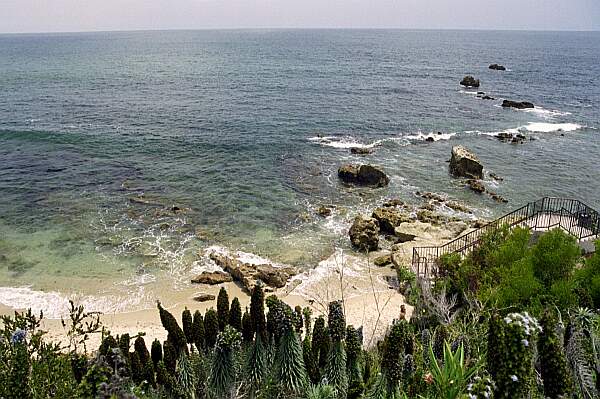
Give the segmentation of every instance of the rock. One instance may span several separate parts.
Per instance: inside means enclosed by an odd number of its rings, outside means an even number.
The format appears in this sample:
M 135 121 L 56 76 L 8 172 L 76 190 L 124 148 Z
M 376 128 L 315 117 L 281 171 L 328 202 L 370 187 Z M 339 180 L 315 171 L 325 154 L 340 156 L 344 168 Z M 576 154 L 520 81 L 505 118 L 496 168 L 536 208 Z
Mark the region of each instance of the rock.
M 533 103 L 524 101 L 520 102 L 509 100 L 503 100 L 502 107 L 509 107 L 519 109 L 523 109 L 534 108 L 534 104 Z
M 401 244 L 407 242 L 413 241 L 417 236 L 413 234 L 404 233 L 398 229 L 400 228 L 396 228 L 395 234 L 397 238 L 395 244 Z
M 472 222 L 471 227 L 478 229 L 479 228 L 483 227 L 488 224 L 486 221 L 480 220 L 476 220 Z
M 508 200 L 496 193 L 492 192 L 488 192 L 488 193 L 492 198 L 493 199 L 498 202 L 503 203 L 508 203 Z
M 433 142 L 435 141 L 433 137 L 427 137 L 425 140 L 425 142 Z
M 445 204 L 448 208 L 449 208 L 455 211 L 471 214 L 472 212 L 469 208 L 464 205 L 454 201 L 450 201 Z
M 483 167 L 480 161 L 474 154 L 464 147 L 460 146 L 454 146 L 452 149 L 452 153 L 450 161 L 450 173 L 457 177 L 466 177 L 475 179 L 479 179 L 483 178 Z
M 404 201 L 403 201 L 399 199 L 391 199 L 389 200 L 388 200 L 381 205 L 384 207 L 404 207 L 405 205 Z
M 164 204 L 160 202 L 160 201 L 156 199 L 148 198 L 142 195 L 134 197 L 129 197 L 129 199 L 130 203 L 135 204 L 149 206 L 164 206 Z
M 499 176 L 494 173 L 491 173 L 489 174 L 490 178 L 491 178 L 497 181 L 502 181 L 505 179 Z
M 203 284 L 214 285 L 233 281 L 232 276 L 227 273 L 218 271 L 212 272 L 208 272 L 206 271 L 191 279 L 191 283 L 199 284 Z
M 199 302 L 203 302 L 210 301 L 215 299 L 215 295 L 210 294 L 206 293 L 197 293 L 193 295 L 192 299 L 195 301 Z
M 349 150 L 352 154 L 361 155 L 368 155 L 373 153 L 373 150 L 369 148 L 359 147 L 353 147 Z
M 483 100 L 495 100 L 495 98 L 488 95 L 485 95 L 480 98 Z
M 469 179 L 468 181 L 467 179 L 467 184 L 471 190 L 472 190 L 480 194 L 485 192 L 486 191 L 485 187 L 481 181 L 479 180 L 473 179 Z
M 481 96 L 485 95 L 485 92 L 479 91 L 477 92 L 477 96 Z
M 354 165 L 348 164 L 341 166 L 338 170 L 338 177 L 345 183 L 346 183 L 364 186 L 381 187 L 387 186 L 389 183 L 389 178 L 380 168 L 370 165 Z
M 373 260 L 373 264 L 376 266 L 381 267 L 388 265 L 392 263 L 391 256 L 391 254 L 385 254 L 387 255 L 380 256 L 376 258 Z
M 423 198 L 423 199 L 436 201 L 440 202 L 444 202 L 446 199 L 441 195 L 436 193 L 428 192 L 424 192 L 416 191 L 415 194 Z
M 496 136 L 499 140 L 504 142 L 512 140 L 513 136 L 511 133 L 505 132 L 501 132 L 496 135 Z
M 463 78 L 460 83 L 463 86 L 468 87 L 472 87 L 477 88 L 480 86 L 480 82 L 479 79 L 476 79 L 472 76 L 468 75 Z
M 430 223 L 428 224 L 436 225 L 440 224 L 443 219 L 444 218 L 440 215 L 429 210 L 422 209 L 422 210 L 417 211 L 417 218 L 420 222 L 425 223 Z
M 432 203 L 428 203 L 421 206 L 420 209 L 423 209 L 431 211 L 435 211 L 435 207 Z
M 399 252 L 394 252 L 391 257 L 392 263 L 393 264 L 395 269 L 399 269 L 400 268 L 405 267 L 406 262 L 406 258 Z
M 507 69 L 503 66 L 498 64 L 491 64 L 489 67 L 489 69 L 501 71 L 505 71 Z
M 406 214 L 396 209 L 388 207 L 381 207 L 374 210 L 372 214 L 372 218 L 376 219 L 380 228 L 381 232 L 389 234 L 395 234 L 395 228 L 404 222 L 410 221 L 410 217 Z
M 238 281 L 247 292 L 251 292 L 254 287 L 260 280 L 268 286 L 274 288 L 280 288 L 286 285 L 288 279 L 297 273 L 296 269 L 289 267 L 278 267 L 268 264 L 252 264 L 242 262 L 231 256 L 216 252 L 213 252 L 208 256 L 217 264 L 230 274 L 234 281 Z
M 374 251 L 378 249 L 379 241 L 379 222 L 374 218 L 357 216 L 354 221 L 349 231 L 349 235 L 352 245 L 362 251 Z
M 320 206 L 317 210 L 317 214 L 318 214 L 323 217 L 327 217 L 331 216 L 332 212 L 333 211 L 329 208 L 324 206 Z

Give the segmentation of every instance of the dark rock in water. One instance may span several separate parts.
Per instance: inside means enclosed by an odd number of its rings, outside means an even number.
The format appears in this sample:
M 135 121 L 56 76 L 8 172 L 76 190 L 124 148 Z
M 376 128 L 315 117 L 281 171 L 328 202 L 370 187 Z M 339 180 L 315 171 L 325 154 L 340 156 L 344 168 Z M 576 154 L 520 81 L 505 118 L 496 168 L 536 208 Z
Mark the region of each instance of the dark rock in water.
M 382 208 L 377 208 L 373 211 L 372 218 L 377 219 L 380 230 L 384 233 L 391 234 L 395 234 L 395 228 L 401 224 L 401 223 L 410 221 L 410 217 L 398 210 L 388 207 L 380 207 Z
M 521 102 L 509 100 L 503 100 L 502 107 L 512 108 L 521 109 L 525 109 L 534 108 L 534 104 L 530 102 L 522 101 Z
M 511 133 L 505 132 L 501 132 L 496 135 L 496 137 L 501 141 L 506 142 L 512 140 L 513 136 Z
M 60 172 L 65 170 L 67 168 L 56 167 L 46 168 L 46 172 L 51 173 Z
M 479 91 L 477 93 L 478 96 L 482 96 L 485 95 L 485 92 Z
M 507 69 L 503 66 L 498 64 L 491 64 L 489 67 L 489 69 L 501 71 L 505 71 Z
M 338 177 L 345 183 L 353 184 L 362 186 L 381 187 L 387 186 L 389 183 L 389 177 L 380 168 L 370 165 L 354 165 L 348 164 L 341 166 L 338 170 Z
M 195 301 L 199 302 L 203 302 L 210 301 L 215 299 L 215 295 L 210 294 L 206 293 L 197 293 L 191 298 Z
M 391 254 L 387 254 L 376 258 L 373 260 L 374 265 L 380 267 L 388 265 L 392 263 L 392 259 Z
M 440 202 L 444 202 L 446 199 L 441 195 L 436 193 L 428 192 L 424 192 L 416 191 L 415 194 L 426 200 L 431 200 Z
M 452 153 L 449 166 L 451 174 L 457 177 L 466 177 L 475 179 L 479 179 L 483 178 L 483 167 L 480 161 L 474 154 L 464 147 L 460 146 L 454 146 L 452 149 Z
M 424 140 L 427 142 L 433 142 L 435 141 L 433 137 L 428 137 Z
M 471 214 L 472 212 L 469 208 L 462 204 L 454 201 L 450 201 L 446 203 L 447 207 L 455 211 L 465 213 Z
M 191 283 L 199 284 L 203 284 L 214 285 L 234 281 L 231 275 L 227 273 L 218 271 L 212 272 L 206 272 L 206 271 L 191 279 Z
M 488 95 L 485 95 L 480 98 L 483 100 L 495 100 L 495 98 Z
M 496 193 L 492 192 L 488 192 L 488 193 L 492 198 L 493 199 L 498 202 L 503 203 L 508 203 L 508 200 Z
M 493 179 L 497 181 L 501 181 L 505 180 L 503 178 L 499 176 L 494 173 L 490 173 L 489 176 Z
M 478 79 L 476 79 L 472 76 L 468 75 L 463 78 L 460 83 L 463 86 L 468 87 L 472 87 L 476 88 L 480 86 L 480 80 Z
M 373 150 L 368 148 L 358 147 L 353 147 L 349 150 L 352 154 L 361 155 L 368 155 L 373 153 Z
M 467 179 L 467 184 L 471 190 L 472 190 L 480 194 L 485 192 L 486 191 L 485 187 L 481 181 L 479 180 L 473 179 L 469 179 L 468 181 Z
M 362 251 L 374 251 L 378 249 L 379 243 L 379 234 L 380 230 L 378 221 L 374 218 L 357 216 L 354 221 L 349 231 L 349 235 L 352 245 Z
M 324 206 L 322 206 L 317 209 L 317 214 L 318 214 L 323 217 L 327 217 L 331 216 L 332 212 L 333 211 L 329 208 Z

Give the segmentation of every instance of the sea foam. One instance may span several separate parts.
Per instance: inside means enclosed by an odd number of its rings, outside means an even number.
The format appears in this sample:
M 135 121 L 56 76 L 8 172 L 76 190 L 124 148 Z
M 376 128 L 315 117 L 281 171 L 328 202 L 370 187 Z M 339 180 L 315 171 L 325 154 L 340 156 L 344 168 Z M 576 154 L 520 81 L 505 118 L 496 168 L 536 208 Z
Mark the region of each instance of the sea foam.
M 577 130 L 582 128 L 582 125 L 574 123 L 551 123 L 535 122 L 531 122 L 527 125 L 522 127 L 522 129 L 531 132 L 543 133 L 562 132 L 569 132 Z
M 308 139 L 309 141 L 317 143 L 323 146 L 331 147 L 340 149 L 361 148 L 369 149 L 381 145 L 382 140 L 377 140 L 371 143 L 367 144 L 361 143 L 352 137 L 348 136 L 343 137 L 329 136 L 316 136 Z

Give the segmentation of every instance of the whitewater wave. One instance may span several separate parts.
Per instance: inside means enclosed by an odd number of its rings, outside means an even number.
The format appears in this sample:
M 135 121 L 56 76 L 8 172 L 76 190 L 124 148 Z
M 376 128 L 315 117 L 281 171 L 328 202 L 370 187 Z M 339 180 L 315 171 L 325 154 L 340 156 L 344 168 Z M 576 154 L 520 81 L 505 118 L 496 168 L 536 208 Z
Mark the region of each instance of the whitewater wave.
M 535 122 L 531 122 L 527 125 L 521 128 L 530 132 L 542 133 L 563 132 L 569 132 L 581 129 L 583 126 L 579 124 L 573 123 L 551 123 Z
M 317 143 L 323 146 L 331 147 L 341 149 L 360 148 L 369 149 L 381 145 L 383 140 L 377 140 L 371 143 L 367 144 L 362 143 L 350 136 L 341 137 L 331 136 L 315 136 L 308 139 L 309 141 Z
M 404 136 L 401 138 L 413 141 L 424 141 L 428 139 L 433 139 L 433 141 L 448 140 L 456 136 L 458 133 L 439 133 L 441 132 L 433 133 L 434 132 L 426 134 L 419 132 L 419 133 L 411 135 Z
M 525 109 L 522 110 L 523 112 L 532 113 L 545 118 L 550 119 L 561 116 L 566 116 L 572 114 L 570 112 L 555 110 L 549 110 L 542 107 L 535 106 L 537 107 L 533 108 Z
M 33 313 L 38 313 L 42 311 L 45 317 L 51 319 L 58 319 L 67 315 L 70 307 L 69 300 L 71 300 L 77 305 L 83 305 L 87 312 L 118 313 L 129 312 L 147 307 L 152 301 L 145 293 L 143 287 L 129 288 L 126 296 L 108 295 L 100 295 L 96 296 L 75 294 L 67 295 L 54 291 L 46 292 L 34 290 L 29 287 L 0 287 L 0 303 L 14 309 L 31 309 Z

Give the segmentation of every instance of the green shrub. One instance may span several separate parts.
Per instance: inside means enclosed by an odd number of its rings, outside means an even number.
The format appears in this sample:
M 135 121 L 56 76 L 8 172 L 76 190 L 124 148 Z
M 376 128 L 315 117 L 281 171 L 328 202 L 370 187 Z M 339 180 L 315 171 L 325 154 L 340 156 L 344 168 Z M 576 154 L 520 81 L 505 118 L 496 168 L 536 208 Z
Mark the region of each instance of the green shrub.
M 540 294 L 544 293 L 542 283 L 535 278 L 531 262 L 527 258 L 516 262 L 508 269 L 503 272 L 500 281 L 500 285 L 497 291 L 497 303 L 499 308 L 505 308 L 513 306 L 520 307 L 527 307 L 535 304 Z
M 590 306 L 596 309 L 600 308 L 600 240 L 596 244 L 596 252 L 588 259 L 586 261 L 583 267 L 575 272 L 575 279 L 579 287 L 585 291 L 587 297 L 591 298 L 593 304 Z
M 531 261 L 535 277 L 543 283 L 546 287 L 550 287 L 556 280 L 564 280 L 571 276 L 577 260 L 581 256 L 581 251 L 576 242 L 575 238 L 571 236 L 559 229 L 555 229 L 542 235 L 536 244 L 532 249 L 532 256 Z

